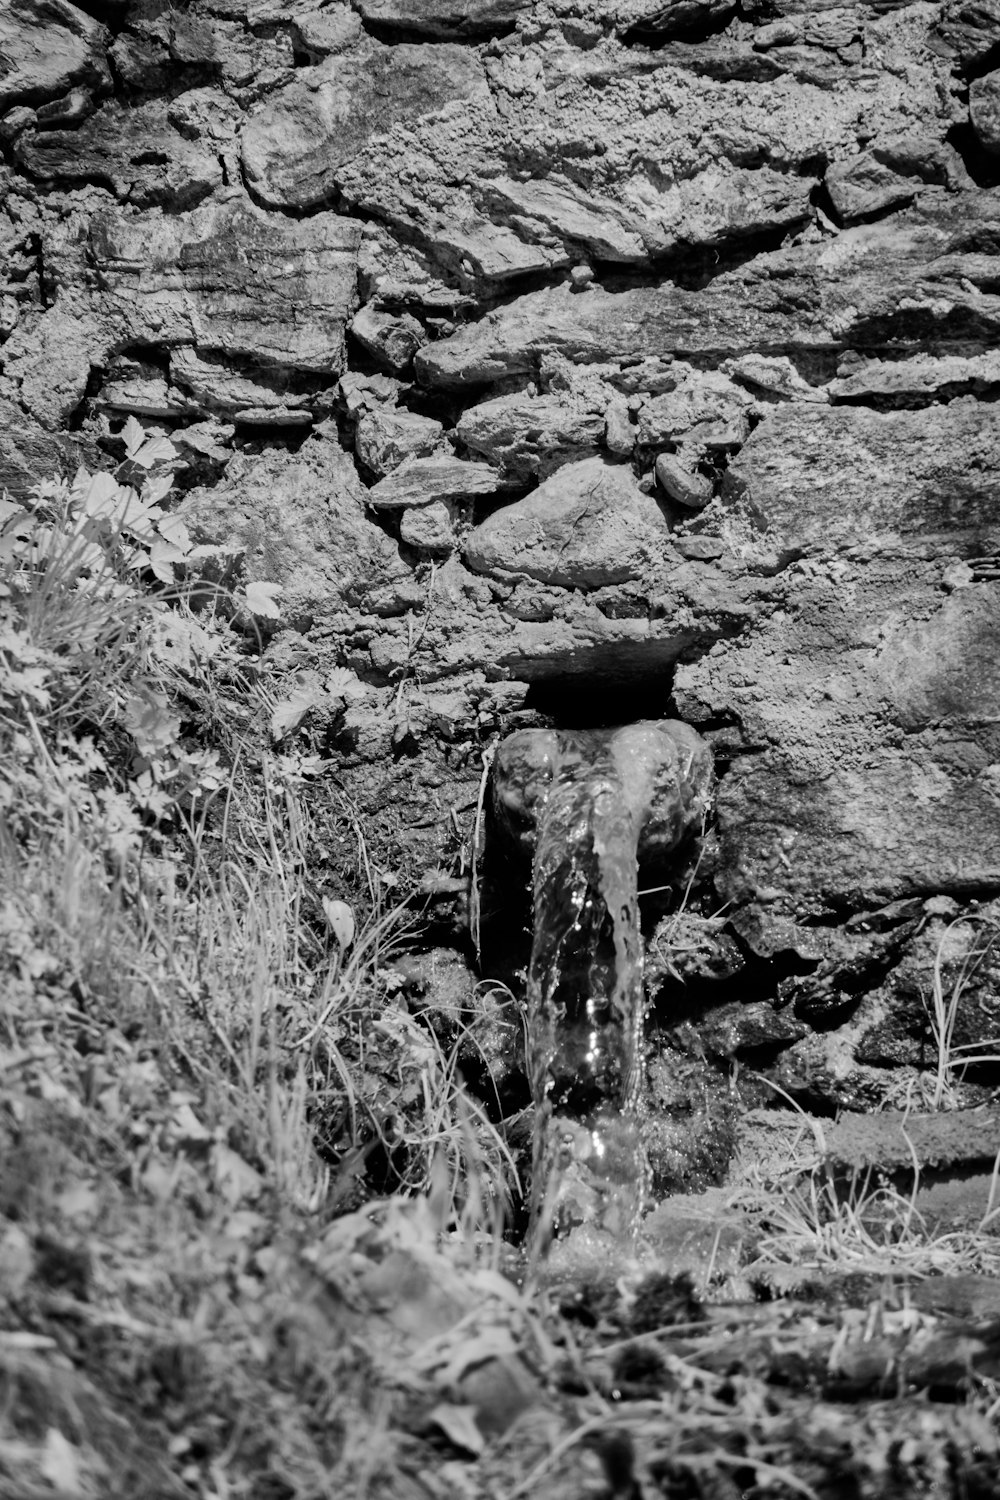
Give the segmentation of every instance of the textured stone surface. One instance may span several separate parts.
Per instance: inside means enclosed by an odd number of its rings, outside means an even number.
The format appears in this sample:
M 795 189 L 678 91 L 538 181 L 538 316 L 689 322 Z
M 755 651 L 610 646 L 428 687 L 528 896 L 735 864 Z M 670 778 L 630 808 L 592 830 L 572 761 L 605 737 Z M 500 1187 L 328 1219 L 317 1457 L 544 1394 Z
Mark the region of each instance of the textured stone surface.
M 107 33 L 104 27 L 66 0 L 10 0 L 0 18 L 0 111 L 16 103 L 37 103 L 65 92 L 71 84 L 107 86 L 110 80 L 104 49 Z
M 473 456 L 482 458 L 504 469 L 513 478 L 524 479 L 532 475 L 543 476 L 567 461 L 590 454 L 601 442 L 606 424 L 601 400 L 592 403 L 559 394 L 531 398 L 518 394 L 483 401 L 464 412 L 456 427 L 456 436 Z
M 359 11 L 366 23 L 374 23 L 391 31 L 437 38 L 487 36 L 509 30 L 529 0 L 470 0 L 421 0 L 359 0 Z
M 952 550 L 1000 545 L 1000 408 L 965 397 L 921 411 L 874 412 L 862 407 L 821 408 L 795 404 L 775 409 L 756 429 L 728 469 L 724 486 L 730 501 L 727 523 L 733 542 L 748 555 L 754 551 L 776 556 L 781 564 L 810 552 L 834 553 L 867 547 L 898 548 L 903 539 L 939 535 Z
M 478 496 L 492 496 L 502 489 L 503 483 L 500 474 L 488 465 L 467 463 L 446 454 L 424 458 L 411 458 L 395 469 L 368 492 L 368 503 L 378 510 L 393 510 L 445 501 L 466 502 Z
M 230 463 L 223 482 L 210 489 L 192 491 L 177 510 L 196 539 L 231 547 L 241 559 L 246 578 L 281 585 L 280 605 L 285 622 L 302 630 L 317 616 L 360 604 L 371 594 L 406 579 L 409 571 L 400 559 L 395 545 L 365 518 L 364 491 L 349 457 L 336 444 L 313 438 L 295 454 L 276 452 L 268 455 L 237 457 Z
M 655 499 L 638 488 L 629 468 L 594 459 L 565 466 L 526 498 L 495 513 L 472 533 L 464 548 L 465 561 L 477 571 L 506 574 L 522 574 L 548 584 L 571 588 L 590 588 L 637 579 L 669 551 L 667 523 Z
M 139 215 L 113 209 L 94 218 L 90 227 L 90 249 L 104 306 L 122 342 L 169 345 L 192 343 L 200 350 L 256 360 L 260 365 L 327 374 L 338 374 L 345 362 L 344 330 L 356 306 L 356 257 L 362 226 L 334 215 L 318 215 L 302 222 L 264 214 L 237 195 L 231 194 L 185 215 Z
M 993 582 L 971 582 L 949 592 L 947 558 L 964 550 L 970 538 L 959 533 L 953 542 L 936 538 L 929 559 L 899 546 L 893 558 L 871 538 L 843 556 L 786 573 L 776 609 L 738 653 L 713 655 L 677 674 L 678 704 L 687 717 L 731 717 L 739 726 L 739 739 L 754 751 L 741 758 L 719 791 L 726 888 L 736 899 L 760 902 L 761 941 L 781 918 L 809 919 L 839 902 L 871 904 L 929 890 L 967 891 L 995 886 L 1000 878 L 1000 836 L 995 769 L 1000 753 L 1000 735 L 994 710 L 1000 688 L 995 665 L 999 622 Z
M 984 77 L 975 80 L 970 87 L 970 117 L 977 137 L 986 150 L 994 155 L 1000 155 L 1000 81 L 996 74 L 988 74 Z
M 486 98 L 485 78 L 476 56 L 455 45 L 378 47 L 374 43 L 351 55 L 333 58 L 310 69 L 299 70 L 295 80 L 248 121 L 241 135 L 241 160 L 249 184 L 261 201 L 277 207 L 303 209 L 328 200 L 338 182 L 338 169 L 361 153 L 374 137 L 384 134 L 396 125 L 434 114 L 461 98 Z
M 191 206 L 223 186 L 225 173 L 211 141 L 191 140 L 170 122 L 167 101 L 158 101 L 132 108 L 112 102 L 74 129 L 60 130 L 46 129 L 27 131 L 17 140 L 16 159 L 32 176 L 45 181 L 84 181 L 107 184 L 117 197 L 139 206 L 161 203 L 177 209 Z
M 13 498 L 22 498 L 39 482 L 58 473 L 69 478 L 81 463 L 95 465 L 97 455 L 90 444 L 71 437 L 46 431 L 11 403 L 0 401 L 0 495 L 5 489 Z
M 930 340 L 993 343 L 1000 325 L 1000 300 L 992 290 L 997 262 L 993 235 L 1000 222 L 1000 204 L 989 194 L 950 195 L 927 189 L 912 208 L 891 219 L 849 229 L 834 238 L 761 255 L 717 277 L 700 292 L 670 285 L 613 292 L 598 288 L 573 295 L 564 287 L 528 294 L 417 354 L 416 370 L 428 384 L 453 389 L 494 383 L 508 376 L 530 374 L 545 357 L 558 354 L 580 365 L 605 360 L 629 361 L 668 354 L 723 358 L 755 353 L 815 355 L 847 348 L 879 350 L 891 341 L 897 353 L 917 352 Z
M 930 948 L 909 930 L 935 899 L 966 907 L 1000 889 L 997 591 L 1000 580 L 1000 261 L 998 0 L 757 7 L 708 0 L 526 0 L 190 1 L 185 6 L 89 4 L 11 0 L 0 13 L 0 481 L 19 495 L 50 470 L 119 457 L 118 425 L 131 414 L 165 429 L 186 458 L 184 506 L 199 535 L 239 546 L 245 575 L 283 584 L 284 622 L 268 650 L 293 669 L 348 665 L 371 696 L 344 729 L 343 783 L 381 837 L 420 873 L 454 858 L 447 807 L 475 796 L 486 737 L 560 716 L 682 714 L 713 740 L 720 769 L 717 839 L 691 892 L 692 920 L 721 922 L 708 958 L 671 956 L 695 989 L 744 970 L 753 1012 L 728 991 L 713 1046 L 788 1048 L 786 1075 L 834 1104 L 888 1098 L 880 1058 L 915 1065 L 916 986 Z
M 381 477 L 396 469 L 408 458 L 424 457 L 432 453 L 440 443 L 444 430 L 442 424 L 434 419 L 403 410 L 379 408 L 362 416 L 358 424 L 355 440 L 355 450 L 359 458 L 372 472 Z

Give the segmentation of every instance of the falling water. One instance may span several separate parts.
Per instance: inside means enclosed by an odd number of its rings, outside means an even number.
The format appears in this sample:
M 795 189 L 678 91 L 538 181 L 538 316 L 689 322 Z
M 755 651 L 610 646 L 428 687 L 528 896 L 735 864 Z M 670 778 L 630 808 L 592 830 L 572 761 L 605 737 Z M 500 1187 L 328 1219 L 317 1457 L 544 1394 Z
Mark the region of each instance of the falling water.
M 533 942 L 528 978 L 528 1065 L 536 1111 L 533 1155 L 532 1222 L 536 1245 L 551 1233 L 569 1139 L 579 1157 L 582 1135 L 588 1172 L 601 1189 L 603 1225 L 619 1234 L 635 1234 L 648 1190 L 648 1167 L 642 1144 L 644 984 L 638 891 L 640 856 L 665 856 L 701 826 L 711 786 L 711 755 L 705 743 L 687 725 L 666 721 L 618 729 L 575 732 L 523 731 L 508 738 L 498 755 L 495 797 L 503 821 L 533 853 Z

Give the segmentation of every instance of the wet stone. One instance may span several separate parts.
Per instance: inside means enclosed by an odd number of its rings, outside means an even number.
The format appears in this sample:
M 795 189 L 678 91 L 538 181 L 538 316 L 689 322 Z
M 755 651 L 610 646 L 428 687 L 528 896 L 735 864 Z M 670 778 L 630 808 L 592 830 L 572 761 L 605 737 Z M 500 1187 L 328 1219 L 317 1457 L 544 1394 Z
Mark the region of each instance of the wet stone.
M 662 862 L 701 829 L 713 786 L 712 753 L 696 731 L 677 721 L 648 722 L 616 729 L 585 731 L 523 730 L 502 743 L 494 766 L 493 803 L 496 820 L 513 844 L 532 853 L 533 940 L 528 983 L 528 1069 L 536 1110 L 531 1209 L 536 1231 L 544 1237 L 566 1207 L 561 1189 L 577 1193 L 581 1163 L 600 1203 L 601 1223 L 623 1233 L 636 1230 L 650 1179 L 639 1120 L 643 1095 L 642 1035 L 645 1001 L 638 893 L 640 860 Z M 580 1152 L 580 1122 L 591 1135 L 589 1149 Z

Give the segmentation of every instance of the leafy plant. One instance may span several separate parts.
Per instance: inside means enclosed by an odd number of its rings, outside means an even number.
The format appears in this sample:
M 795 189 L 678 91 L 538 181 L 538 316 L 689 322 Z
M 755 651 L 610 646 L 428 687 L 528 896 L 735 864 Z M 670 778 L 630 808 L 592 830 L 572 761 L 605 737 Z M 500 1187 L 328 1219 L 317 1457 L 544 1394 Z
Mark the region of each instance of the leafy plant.
M 935 1068 L 932 1107 L 936 1109 L 948 1107 L 953 1102 L 953 1080 L 955 1073 L 974 1065 L 1000 1065 L 1000 1052 L 979 1050 L 1000 1044 L 1000 1040 L 956 1045 L 954 1037 L 962 1006 L 974 983 L 996 953 L 1000 944 L 1000 924 L 988 916 L 969 913 L 947 925 L 938 945 L 933 966 L 930 1004 L 924 1003 L 935 1048 Z M 955 933 L 970 928 L 979 928 L 979 941 L 973 940 L 964 950 L 949 980 L 946 976 L 953 958 L 949 940 Z

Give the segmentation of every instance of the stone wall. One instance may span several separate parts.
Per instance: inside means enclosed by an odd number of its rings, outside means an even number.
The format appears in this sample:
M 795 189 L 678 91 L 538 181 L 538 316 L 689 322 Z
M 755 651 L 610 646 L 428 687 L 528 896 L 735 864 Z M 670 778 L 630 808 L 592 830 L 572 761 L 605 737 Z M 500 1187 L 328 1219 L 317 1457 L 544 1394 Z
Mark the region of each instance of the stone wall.
M 57 467 L 121 456 L 116 434 L 128 414 L 172 433 L 184 455 L 181 509 L 200 535 L 238 546 L 246 574 L 283 584 L 284 622 L 269 651 L 314 692 L 348 799 L 393 867 L 432 887 L 454 875 L 488 747 L 500 732 L 559 713 L 579 721 L 676 713 L 712 740 L 720 774 L 716 857 L 701 877 L 745 963 L 772 974 L 770 1035 L 811 1059 L 809 1027 L 854 1018 L 841 1081 L 885 1060 L 872 1043 L 905 992 L 917 1005 L 910 957 L 936 923 L 1000 892 L 1000 7 L 992 0 L 837 5 L 790 0 L 338 0 L 10 1 L 0 16 L 0 223 L 6 274 L 0 294 L 0 481 L 14 493 Z

